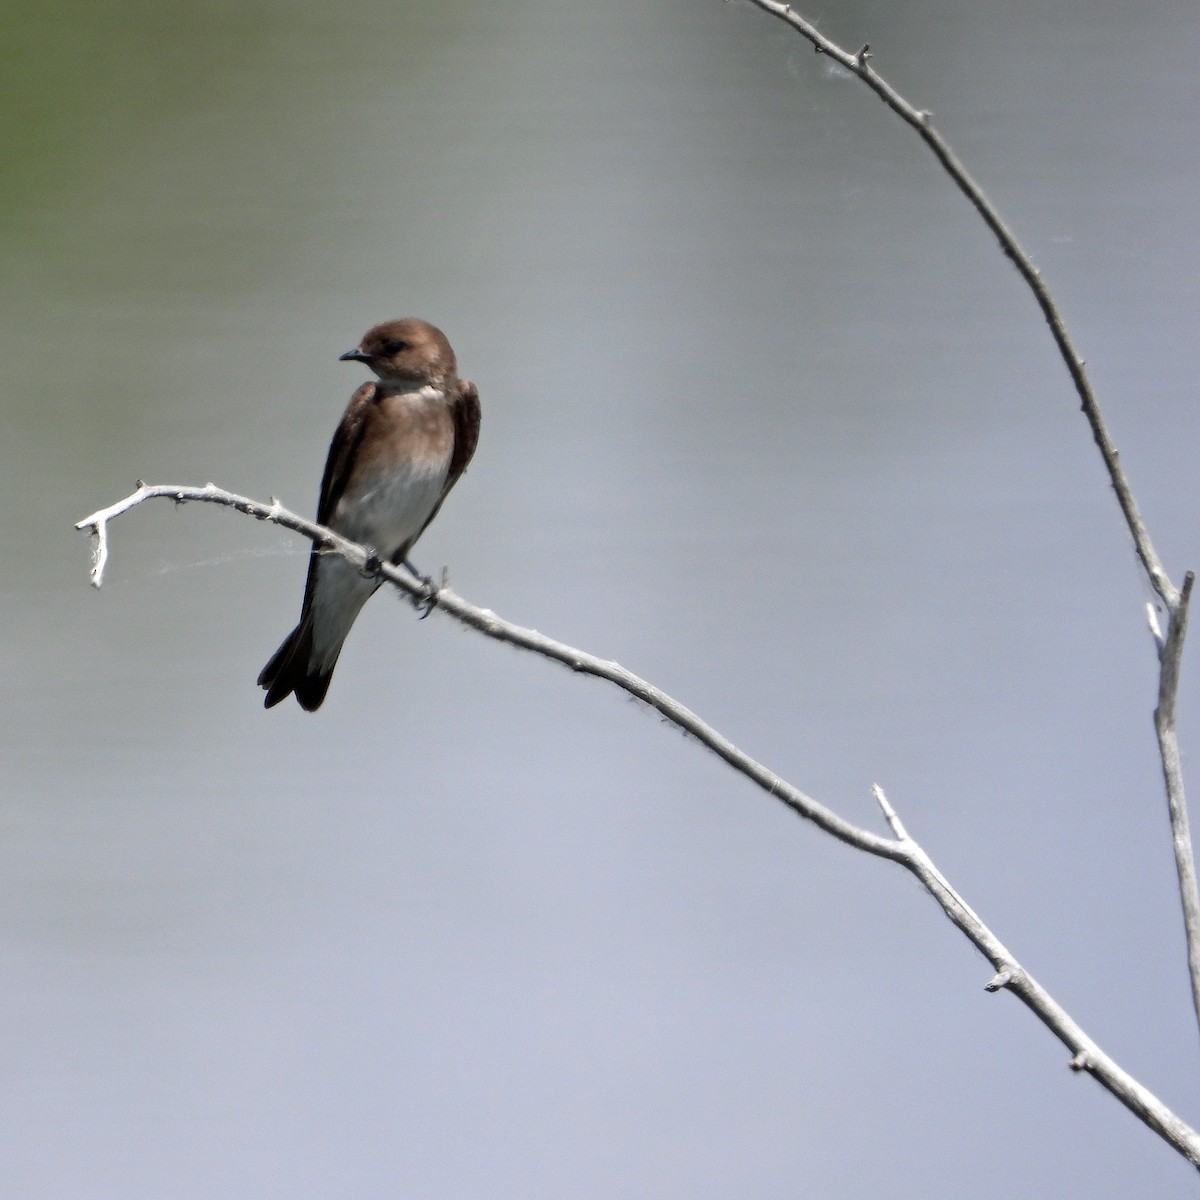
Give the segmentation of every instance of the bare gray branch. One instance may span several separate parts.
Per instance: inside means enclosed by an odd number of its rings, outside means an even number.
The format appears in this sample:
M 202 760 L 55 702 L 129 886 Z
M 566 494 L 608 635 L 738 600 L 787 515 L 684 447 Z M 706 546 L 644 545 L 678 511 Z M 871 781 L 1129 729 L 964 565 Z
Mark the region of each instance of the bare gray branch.
M 931 112 L 915 108 L 874 70 L 867 45 L 853 55 L 820 33 L 813 24 L 795 13 L 790 4 L 769 0 L 751 0 L 758 7 L 786 22 L 813 45 L 818 52 L 829 56 L 871 88 L 890 109 L 916 131 L 984 221 L 1033 294 L 1043 314 L 1075 388 L 1147 578 L 1168 612 L 1169 626 L 1165 639 L 1152 608 L 1148 616 L 1160 661 L 1159 699 L 1155 714 L 1185 928 L 1194 1009 L 1200 1023 L 1200 903 L 1175 724 L 1175 711 L 1181 655 L 1193 576 L 1189 571 L 1182 591 L 1171 582 L 1154 547 L 1096 399 L 1082 357 L 1077 353 L 1059 310 L 1037 268 L 995 208 L 933 125 Z M 1073 1069 L 1094 1070 L 1095 1057 L 1081 1051 L 1072 1062 Z M 998 986 L 1003 970 L 988 987 Z
M 1032 292 L 1044 316 L 1077 393 L 1141 561 L 1155 591 L 1172 612 L 1178 602 L 1178 590 L 1170 580 L 1153 545 L 1095 397 L 1084 362 L 1076 350 L 1058 308 L 1031 259 L 982 190 L 932 124 L 932 114 L 911 105 L 871 66 L 874 56 L 865 45 L 859 53 L 848 52 L 826 37 L 788 5 L 774 0 L 751 0 L 757 7 L 783 20 L 814 45 L 818 52 L 827 55 L 865 83 L 897 115 L 916 131 L 976 210 Z
M 902 864 L 924 885 L 946 914 L 990 962 L 998 973 L 989 986 L 1005 988 L 1021 999 L 1072 1053 L 1072 1066 L 1086 1071 L 1194 1164 L 1200 1167 L 1200 1135 L 1104 1053 L 1017 961 L 943 876 L 924 850 L 909 835 L 881 788 L 875 787 L 876 799 L 897 836 L 893 841 L 853 825 L 757 762 L 681 703 L 623 667 L 520 626 L 473 605 L 443 585 L 431 598 L 425 584 L 403 569 L 384 564 L 378 568 L 382 576 L 418 603 L 433 601 L 437 608 L 481 633 L 610 682 L 650 706 L 780 802 L 849 846 Z M 370 549 L 349 542 L 329 530 L 283 508 L 276 499 L 268 505 L 208 484 L 202 487 L 140 484 L 130 496 L 77 522 L 76 529 L 92 532 L 97 547 L 91 582 L 101 586 L 109 522 L 147 500 L 157 498 L 215 503 L 290 529 L 363 568 L 372 556 Z

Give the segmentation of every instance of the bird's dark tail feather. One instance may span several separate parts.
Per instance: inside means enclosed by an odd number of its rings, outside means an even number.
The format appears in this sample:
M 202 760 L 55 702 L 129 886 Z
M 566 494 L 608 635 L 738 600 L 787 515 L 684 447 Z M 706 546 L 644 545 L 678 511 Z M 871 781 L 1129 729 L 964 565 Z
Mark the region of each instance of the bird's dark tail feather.
M 317 710 L 325 698 L 330 682 L 334 664 L 324 671 L 310 669 L 312 642 L 311 622 L 306 617 L 288 636 L 260 673 L 257 680 L 258 685 L 268 691 L 263 704 L 269 709 L 293 693 L 302 708 L 310 712 Z

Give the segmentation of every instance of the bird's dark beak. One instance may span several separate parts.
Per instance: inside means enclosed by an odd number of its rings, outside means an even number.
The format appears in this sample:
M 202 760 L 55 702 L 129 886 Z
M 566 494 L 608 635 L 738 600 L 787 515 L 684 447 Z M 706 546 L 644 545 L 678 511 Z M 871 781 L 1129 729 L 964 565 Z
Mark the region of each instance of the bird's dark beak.
M 344 353 L 339 356 L 338 361 L 354 361 L 366 363 L 370 361 L 370 356 L 362 352 L 359 348 L 355 348 Z

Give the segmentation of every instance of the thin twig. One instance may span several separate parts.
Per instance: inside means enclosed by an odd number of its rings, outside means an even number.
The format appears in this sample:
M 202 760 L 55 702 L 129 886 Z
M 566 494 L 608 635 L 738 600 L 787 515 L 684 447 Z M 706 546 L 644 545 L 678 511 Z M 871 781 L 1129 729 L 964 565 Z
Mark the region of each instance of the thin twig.
M 1072 1069 L 1084 1070 L 1194 1165 L 1200 1167 L 1200 1135 L 1104 1053 L 1019 963 L 943 876 L 922 847 L 913 840 L 880 787 L 875 789 L 876 800 L 896 835 L 894 841 L 853 825 L 761 765 L 676 700 L 623 667 L 500 618 L 489 610 L 477 608 L 443 585 L 435 594 L 437 608 L 486 636 L 528 650 L 581 672 L 609 681 L 650 706 L 796 813 L 850 846 L 903 865 L 920 881 L 946 914 L 990 962 L 997 973 L 987 987 L 1012 991 L 1070 1051 Z M 108 522 L 147 500 L 161 496 L 181 503 L 193 500 L 227 506 L 296 531 L 320 546 L 364 568 L 373 557 L 369 548 L 350 543 L 333 532 L 285 509 L 274 499 L 268 505 L 209 485 L 199 488 L 176 485 L 139 485 L 136 491 L 123 500 L 78 522 L 75 528 L 92 532 L 97 547 L 91 580 L 98 588 L 102 584 Z M 426 585 L 403 569 L 382 564 L 380 574 L 414 600 L 424 603 L 431 599 Z
M 908 840 L 908 834 L 900 818 L 888 800 L 881 786 L 875 783 L 871 788 L 874 797 L 897 840 L 903 842 Z
M 857 53 L 849 53 L 819 32 L 814 25 L 797 14 L 790 5 L 772 0 L 751 0 L 758 7 L 784 21 L 816 47 L 869 86 L 890 109 L 916 131 L 985 222 L 1034 295 L 1046 321 L 1081 402 L 1081 407 L 1103 460 L 1138 555 L 1156 593 L 1173 612 L 1178 600 L 1178 590 L 1169 578 L 1152 543 L 1086 373 L 1085 362 L 1077 352 L 1058 309 L 1037 268 L 980 187 L 934 127 L 930 111 L 918 109 L 901 96 L 872 66 L 873 56 L 865 46 Z
M 1174 608 L 1160 654 L 1159 698 L 1154 714 L 1154 724 L 1160 752 L 1185 929 L 1194 1010 L 1200 1023 L 1200 903 L 1176 726 L 1176 711 L 1182 653 L 1195 574 L 1189 570 L 1185 576 L 1178 603 Z

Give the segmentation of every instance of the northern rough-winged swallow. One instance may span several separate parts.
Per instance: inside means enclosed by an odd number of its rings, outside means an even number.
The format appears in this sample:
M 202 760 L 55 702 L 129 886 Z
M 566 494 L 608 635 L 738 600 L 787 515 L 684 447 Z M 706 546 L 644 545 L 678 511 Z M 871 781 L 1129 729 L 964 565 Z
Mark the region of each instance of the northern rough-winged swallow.
M 380 559 L 400 565 L 466 468 L 477 446 L 481 408 L 475 385 L 457 377 L 456 357 L 443 332 L 423 320 L 407 318 L 376 325 L 365 334 L 358 346 L 340 356 L 340 361 L 362 362 L 374 372 L 379 381 L 364 383 L 354 392 L 332 440 L 321 486 L 317 520 L 352 541 L 372 547 Z M 268 709 L 293 693 L 303 709 L 314 712 L 324 700 L 339 653 L 360 609 L 382 583 L 336 554 L 314 549 L 311 553 L 300 621 L 258 676 Z

